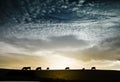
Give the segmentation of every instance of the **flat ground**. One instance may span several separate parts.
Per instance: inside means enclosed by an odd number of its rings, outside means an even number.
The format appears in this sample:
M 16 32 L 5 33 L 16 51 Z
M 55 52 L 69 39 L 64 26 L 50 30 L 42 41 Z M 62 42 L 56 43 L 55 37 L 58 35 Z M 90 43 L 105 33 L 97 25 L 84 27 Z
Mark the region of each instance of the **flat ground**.
M 108 70 L 38 70 L 40 71 L 32 70 L 14 70 L 4 69 L 0 69 L 0 80 L 2 81 L 4 80 L 11 81 L 15 80 L 13 81 L 34 81 L 47 82 L 45 81 L 50 82 L 120 82 L 120 71 Z

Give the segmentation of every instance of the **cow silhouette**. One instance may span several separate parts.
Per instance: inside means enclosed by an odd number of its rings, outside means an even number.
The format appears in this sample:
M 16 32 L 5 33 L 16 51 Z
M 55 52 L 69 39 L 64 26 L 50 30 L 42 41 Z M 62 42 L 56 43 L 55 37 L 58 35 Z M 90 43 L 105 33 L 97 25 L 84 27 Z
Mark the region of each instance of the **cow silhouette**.
M 65 70 L 69 70 L 71 68 L 67 67 L 66 66 Z
M 82 68 L 82 71 L 86 70 L 84 69 L 86 68 Z
M 96 70 L 96 67 L 91 67 L 91 70 Z
M 48 70 L 49 70 L 49 67 L 45 68 Z
M 22 70 L 31 70 L 31 67 L 23 67 Z
M 37 67 L 36 70 L 42 70 L 42 67 Z

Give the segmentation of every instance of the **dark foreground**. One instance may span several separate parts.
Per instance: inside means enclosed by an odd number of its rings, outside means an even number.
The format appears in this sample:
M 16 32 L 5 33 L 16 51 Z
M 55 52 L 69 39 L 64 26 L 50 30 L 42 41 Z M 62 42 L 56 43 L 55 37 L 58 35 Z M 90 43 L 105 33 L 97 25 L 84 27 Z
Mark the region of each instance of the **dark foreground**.
M 34 70 L 16 70 L 0 69 L 0 81 L 33 81 L 48 82 L 120 82 L 120 71 L 104 70 L 38 70 L 40 71 Z

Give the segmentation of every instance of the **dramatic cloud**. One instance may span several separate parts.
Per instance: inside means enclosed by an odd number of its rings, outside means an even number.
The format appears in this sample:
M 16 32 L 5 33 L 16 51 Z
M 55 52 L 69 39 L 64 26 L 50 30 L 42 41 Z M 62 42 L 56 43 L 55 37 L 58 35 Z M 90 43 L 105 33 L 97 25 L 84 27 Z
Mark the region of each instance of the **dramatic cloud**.
M 118 61 L 120 57 L 120 38 L 119 37 L 115 38 L 116 37 L 112 38 L 109 38 L 102 41 L 94 46 L 87 48 L 83 50 L 69 51 L 60 52 L 60 53 L 65 54 L 67 54 L 64 56 L 66 56 L 82 60 L 86 61 L 93 60 L 113 60 Z
M 101 1 L 89 0 L 81 0 L 78 4 L 70 2 L 65 2 L 62 0 L 57 1 L 55 0 L 54 1 L 55 4 L 53 4 L 53 0 L 45 0 L 47 1 L 37 0 L 32 1 L 28 0 L 14 0 L 16 1 L 8 0 L 10 1 L 5 0 L 5 1 L 1 0 L 0 7 L 0 47 L 0 67 L 15 68 L 20 68 L 23 66 L 29 65 L 34 67 L 39 65 L 44 67 L 49 66 L 53 67 L 54 68 L 62 68 L 68 66 L 75 68 L 83 67 L 87 67 L 88 68 L 92 66 L 97 66 L 98 68 L 111 69 L 119 69 L 120 61 L 120 7 L 119 2 L 108 1 L 104 2 L 103 0 Z

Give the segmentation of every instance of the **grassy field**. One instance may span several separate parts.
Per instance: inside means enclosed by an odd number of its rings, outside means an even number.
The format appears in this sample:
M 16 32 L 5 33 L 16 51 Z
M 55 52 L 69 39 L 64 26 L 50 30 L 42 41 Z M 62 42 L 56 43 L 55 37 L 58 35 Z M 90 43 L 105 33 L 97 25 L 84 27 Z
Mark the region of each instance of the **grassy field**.
M 33 81 L 48 82 L 120 82 L 120 71 L 106 70 L 38 70 L 40 71 L 34 70 L 12 70 L 4 69 L 0 69 L 0 79 L 1 81 L 5 80 L 10 81 Z

